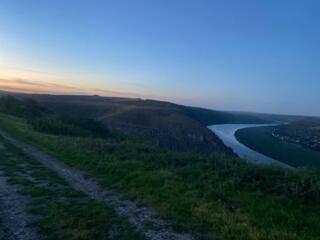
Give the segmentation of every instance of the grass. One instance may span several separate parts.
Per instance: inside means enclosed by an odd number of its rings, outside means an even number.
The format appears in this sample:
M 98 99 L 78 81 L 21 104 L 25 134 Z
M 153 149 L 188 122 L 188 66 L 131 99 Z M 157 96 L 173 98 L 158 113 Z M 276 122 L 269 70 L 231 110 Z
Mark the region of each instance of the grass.
M 1 137 L 0 142 L 5 142 L 5 147 L 0 150 L 0 169 L 9 176 L 9 183 L 19 186 L 19 190 L 20 194 L 30 197 L 29 209 L 32 214 L 36 216 L 36 220 L 33 223 L 40 231 L 44 239 L 53 240 L 64 239 L 69 240 L 116 239 L 128 240 L 135 239 L 145 239 L 124 219 L 117 217 L 113 209 L 109 208 L 102 203 L 90 199 L 85 195 L 71 188 L 55 173 L 41 165 L 39 163 L 23 154 L 21 150 L 8 143 Z M 110 233 L 115 226 L 117 226 L 117 232 L 111 237 Z M 0 224 L 0 237 L 3 232 Z M 24 173 L 23 177 L 20 173 Z
M 320 181 L 318 172 L 303 170 L 291 171 L 269 166 L 252 165 L 242 160 L 214 154 L 210 156 L 190 153 L 178 153 L 166 151 L 124 139 L 120 140 L 95 138 L 57 136 L 35 132 L 24 120 L 6 115 L 0 115 L 0 127 L 18 139 L 31 143 L 69 165 L 86 171 L 90 176 L 97 177 L 102 184 L 121 192 L 128 197 L 141 199 L 147 204 L 155 208 L 159 215 L 169 220 L 176 230 L 186 231 L 190 232 L 199 239 L 249 240 L 257 239 L 261 240 L 296 239 L 308 240 L 317 239 L 320 235 L 320 222 L 319 218 L 320 210 Z M 98 216 L 95 221 L 100 221 Z
M 320 168 L 320 152 L 305 148 L 297 144 L 289 143 L 275 138 L 271 134 L 273 127 L 259 127 L 257 128 L 250 128 L 242 129 L 236 132 L 236 137 L 240 142 L 253 149 L 263 154 L 290 165 L 296 167 L 302 167 L 307 166 L 309 167 Z

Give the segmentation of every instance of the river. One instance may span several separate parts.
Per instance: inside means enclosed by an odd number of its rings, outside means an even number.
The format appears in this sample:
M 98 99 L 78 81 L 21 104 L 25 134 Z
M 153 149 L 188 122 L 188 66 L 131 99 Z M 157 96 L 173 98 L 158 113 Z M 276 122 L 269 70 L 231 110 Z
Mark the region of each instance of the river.
M 275 126 L 280 124 L 220 124 L 216 125 L 212 125 L 207 127 L 214 132 L 223 142 L 227 146 L 232 149 L 235 154 L 244 159 L 257 163 L 269 164 L 273 164 L 280 165 L 284 167 L 289 167 L 289 166 L 281 162 L 253 150 L 241 143 L 236 139 L 235 134 L 237 130 L 245 128 L 260 127 Z

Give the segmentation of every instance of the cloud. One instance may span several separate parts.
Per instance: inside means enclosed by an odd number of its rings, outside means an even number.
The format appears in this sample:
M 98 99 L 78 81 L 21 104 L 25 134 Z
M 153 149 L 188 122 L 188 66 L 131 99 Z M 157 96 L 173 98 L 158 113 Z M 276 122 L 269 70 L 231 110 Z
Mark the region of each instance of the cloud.
M 44 75 L 53 76 L 56 76 L 54 77 L 60 76 L 56 74 L 51 72 L 42 71 L 33 69 L 17 67 L 2 65 L 0 65 L 0 68 L 10 70 L 14 70 L 33 73 Z
M 156 95 L 141 94 L 130 92 L 121 92 L 109 90 L 98 88 L 83 88 L 47 82 L 41 81 L 36 81 L 23 78 L 10 78 L 0 77 L 0 90 L 8 91 L 13 92 L 34 93 L 43 94 L 53 94 L 60 95 L 58 94 L 75 95 L 96 95 L 112 97 L 136 98 L 145 99 L 152 99 L 166 101 L 182 103 L 186 102 L 186 99 L 184 99 L 177 97 L 162 96 Z
M 15 77 L 17 73 L 0 73 L 0 89 L 8 91 L 19 92 L 33 93 L 54 94 L 68 94 L 91 95 L 95 94 L 103 96 L 120 97 L 124 97 L 139 98 L 148 99 L 171 100 L 170 97 L 159 96 L 152 94 L 146 94 L 148 92 L 153 92 L 151 86 L 137 82 L 121 81 L 120 83 L 128 87 L 130 92 L 116 91 L 98 88 L 96 87 L 80 88 L 82 87 L 69 86 L 62 84 L 57 84 L 50 82 L 46 82 L 41 79 L 50 79 L 47 77 L 54 77 L 55 81 L 62 81 L 67 78 L 64 76 L 58 75 L 54 73 L 33 69 L 12 66 L 4 65 L 0 65 L 0 69 L 18 71 L 18 72 L 35 73 L 30 76 Z M 144 94 L 141 94 L 142 91 Z M 40 76 L 45 75 L 47 76 Z
M 138 94 L 113 91 L 97 88 L 83 88 L 52 83 L 36 81 L 26 79 L 18 78 L 0 78 L 0 89 L 8 91 L 14 91 L 32 93 L 37 93 L 60 94 L 74 94 L 89 95 L 96 94 L 105 96 L 124 97 L 142 97 Z

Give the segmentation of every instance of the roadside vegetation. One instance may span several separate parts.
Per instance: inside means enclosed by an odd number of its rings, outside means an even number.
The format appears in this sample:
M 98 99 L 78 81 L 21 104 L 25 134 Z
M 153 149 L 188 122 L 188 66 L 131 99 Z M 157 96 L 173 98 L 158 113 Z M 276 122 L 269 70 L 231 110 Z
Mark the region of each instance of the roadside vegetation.
M 143 199 L 145 204 L 152 206 L 160 216 L 169 220 L 176 230 L 187 231 L 199 239 L 219 239 L 224 240 L 235 239 L 239 240 L 256 239 L 262 240 L 295 239 L 309 240 L 316 239 L 320 236 L 320 174 L 315 170 L 298 169 L 293 171 L 272 166 L 254 165 L 240 159 L 220 154 L 204 155 L 196 153 L 180 153 L 159 149 L 148 144 L 117 136 L 117 134 L 99 135 L 92 134 L 86 135 L 57 132 L 55 124 L 46 124 L 47 119 L 52 122 L 50 113 L 43 112 L 34 119 L 41 118 L 46 128 L 37 128 L 29 118 L 3 111 L 0 117 L 0 128 L 19 140 L 27 142 L 56 157 L 68 165 L 85 171 L 91 177 L 99 179 L 101 185 L 111 188 L 130 198 Z M 63 212 L 55 211 L 49 217 L 47 223 L 56 218 L 68 219 Z M 99 215 L 92 221 L 104 221 Z M 77 209 L 73 212 L 83 216 Z M 78 126 L 81 130 L 85 130 L 85 126 Z M 104 211 L 97 210 L 102 215 Z M 98 208 L 89 208 L 93 211 Z
M 303 145 L 289 141 L 284 140 L 277 137 L 273 136 L 275 127 L 259 127 L 255 128 L 251 128 L 241 129 L 237 131 L 235 135 L 238 140 L 250 148 L 255 150 L 265 155 L 295 167 L 299 167 L 320 168 L 320 152 L 310 149 Z M 284 130 L 281 125 L 280 131 L 286 131 L 287 133 L 287 128 L 292 128 L 292 126 L 284 126 Z M 307 134 L 306 130 L 303 134 Z
M 113 240 L 120 239 L 126 240 L 137 239 L 145 239 L 124 219 L 117 217 L 112 209 L 99 202 L 91 199 L 82 193 L 73 189 L 54 172 L 48 169 L 38 162 L 28 157 L 19 149 L 0 137 L 0 142 L 1 146 L 0 153 L 0 170 L 8 179 L 8 184 L 18 189 L 18 194 L 23 198 L 28 200 L 28 213 L 32 218 L 32 226 L 39 231 L 39 238 L 32 240 L 43 239 L 53 240 L 64 239 L 76 240 L 109 239 Z M 0 224 L 0 239 L 11 239 L 11 233 L 5 232 L 5 224 Z M 14 232 L 22 231 L 17 227 Z M 19 218 L 19 215 L 11 217 Z

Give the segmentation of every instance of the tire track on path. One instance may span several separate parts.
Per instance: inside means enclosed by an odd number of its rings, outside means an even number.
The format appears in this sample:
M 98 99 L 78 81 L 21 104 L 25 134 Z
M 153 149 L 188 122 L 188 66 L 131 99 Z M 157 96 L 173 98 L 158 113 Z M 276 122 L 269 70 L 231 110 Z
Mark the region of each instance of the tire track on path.
M 75 189 L 81 191 L 94 199 L 104 203 L 113 208 L 118 216 L 127 218 L 129 222 L 133 225 L 143 234 L 148 238 L 152 240 L 192 240 L 192 237 L 188 234 L 184 234 L 178 233 L 172 230 L 165 221 L 159 218 L 152 209 L 139 206 L 136 202 L 122 199 L 121 196 L 110 190 L 100 187 L 96 181 L 85 178 L 83 173 L 66 165 L 55 158 L 43 152 L 31 145 L 18 141 L 2 131 L 0 131 L 0 135 L 17 147 L 23 150 L 25 154 L 40 162 L 48 168 L 54 171 Z
M 5 176 L 4 172 L 1 169 L 0 174 L 0 210 L 1 226 L 3 230 L 0 236 L 0 239 L 11 240 L 37 240 L 41 239 L 41 238 L 37 231 L 31 224 L 34 218 L 28 211 L 27 206 L 29 203 L 29 199 L 19 193 L 19 187 L 9 183 L 9 178 Z M 5 147 L 0 142 L 0 150 L 6 151 Z

